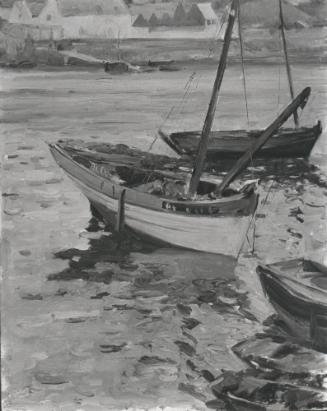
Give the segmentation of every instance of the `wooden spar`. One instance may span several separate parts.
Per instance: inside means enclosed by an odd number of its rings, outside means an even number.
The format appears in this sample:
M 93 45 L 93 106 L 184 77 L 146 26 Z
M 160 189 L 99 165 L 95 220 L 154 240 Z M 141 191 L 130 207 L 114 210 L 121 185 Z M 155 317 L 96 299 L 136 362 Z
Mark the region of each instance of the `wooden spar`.
M 306 103 L 311 91 L 310 87 L 307 87 L 290 103 L 288 105 L 278 117 L 267 127 L 259 138 L 254 142 L 243 156 L 239 158 L 239 159 L 231 170 L 227 173 L 222 182 L 217 189 L 216 193 L 222 195 L 224 190 L 236 177 L 247 165 L 251 160 L 256 152 L 258 151 L 283 123 L 285 123 L 287 120 L 294 112 L 299 106 L 304 107 Z
M 292 101 L 294 98 L 294 90 L 292 77 L 290 65 L 288 55 L 286 39 L 285 32 L 285 26 L 283 14 L 282 0 L 279 0 L 280 27 L 281 31 L 283 47 L 284 54 L 287 73 L 288 80 L 289 84 L 290 94 Z M 297 111 L 294 111 L 293 115 L 294 119 L 295 126 L 298 127 L 299 125 L 299 120 Z
M 228 53 L 233 31 L 233 28 L 239 5 L 239 0 L 233 0 L 229 16 L 228 23 L 224 38 L 223 48 L 221 54 L 216 76 L 210 101 L 202 132 L 197 154 L 190 182 L 188 193 L 190 197 L 195 196 L 204 165 L 210 133 L 212 126 L 216 109 L 219 93 L 225 70 L 226 66 Z
M 125 197 L 126 189 L 123 189 L 120 194 L 118 204 L 118 209 L 116 226 L 116 230 L 119 234 L 124 228 L 125 212 Z

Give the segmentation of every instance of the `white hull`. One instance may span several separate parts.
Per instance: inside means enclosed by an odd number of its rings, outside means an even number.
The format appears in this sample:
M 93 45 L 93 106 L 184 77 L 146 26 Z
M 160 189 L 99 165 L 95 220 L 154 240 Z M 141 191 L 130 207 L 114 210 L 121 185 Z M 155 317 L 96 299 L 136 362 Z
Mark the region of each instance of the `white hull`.
M 194 250 L 237 257 L 241 249 L 252 219 L 252 215 L 241 217 L 225 216 L 213 218 L 212 217 L 200 216 L 181 215 L 153 210 L 125 203 L 125 224 L 131 229 L 164 242 L 177 246 Z M 88 199 L 91 203 L 99 204 L 110 212 L 118 213 L 118 201 L 95 190 L 70 175 L 70 177 L 76 184 Z

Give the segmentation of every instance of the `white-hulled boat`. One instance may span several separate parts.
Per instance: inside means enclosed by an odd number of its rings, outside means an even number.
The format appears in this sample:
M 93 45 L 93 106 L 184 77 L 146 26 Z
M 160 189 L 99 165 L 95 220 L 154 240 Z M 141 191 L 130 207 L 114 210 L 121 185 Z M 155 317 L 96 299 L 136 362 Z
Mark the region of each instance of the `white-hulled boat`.
M 186 200 L 169 197 L 160 193 L 156 194 L 140 191 L 144 188 L 144 184 L 135 184 L 135 164 L 129 166 L 124 155 L 124 166 L 119 160 L 119 156 L 115 155 L 115 161 L 103 163 L 91 160 L 90 152 L 86 152 L 84 157 L 80 150 L 75 151 L 64 144 L 49 145 L 51 152 L 56 161 L 84 194 L 88 199 L 93 207 L 101 214 L 105 221 L 112 222 L 117 215 L 122 191 L 125 190 L 124 209 L 124 221 L 126 226 L 136 232 L 173 245 L 206 252 L 236 256 L 239 252 L 257 206 L 258 196 L 255 192 L 255 183 L 246 184 L 240 191 L 228 190 L 228 193 L 220 198 L 210 199 L 208 195 L 216 190 L 216 184 L 205 181 L 200 182 L 199 189 L 201 196 L 194 200 Z M 144 170 L 137 170 L 139 182 L 146 180 L 151 187 L 151 179 L 158 186 L 159 179 L 164 184 L 172 183 L 177 180 L 173 177 L 168 178 L 163 171 L 161 178 L 159 170 L 153 176 L 153 170 Z M 144 177 L 140 178 L 143 171 Z M 125 178 L 129 174 L 131 178 Z

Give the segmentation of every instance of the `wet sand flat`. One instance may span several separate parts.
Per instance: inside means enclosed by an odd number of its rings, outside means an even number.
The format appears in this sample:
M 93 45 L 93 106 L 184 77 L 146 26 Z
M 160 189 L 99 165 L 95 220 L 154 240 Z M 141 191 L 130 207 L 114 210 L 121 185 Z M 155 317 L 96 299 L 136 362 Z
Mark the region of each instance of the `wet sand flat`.
M 113 410 L 167 407 L 183 410 L 206 410 L 205 402 L 213 398 L 209 379 L 219 376 L 222 369 L 241 370 L 245 366 L 230 350 L 231 346 L 263 329 L 262 322 L 273 312 L 262 292 L 255 271 L 258 262 L 272 262 L 300 256 L 308 252 L 323 255 L 326 244 L 326 128 L 313 150 L 311 162 L 319 167 L 313 169 L 302 161 L 287 161 L 277 167 L 278 177 L 274 179 L 269 164 L 253 165 L 242 178 L 260 177 L 261 200 L 256 217 L 255 240 L 246 241 L 238 264 L 225 257 L 168 248 L 160 248 L 137 239 L 125 238 L 119 249 L 116 237 L 91 218 L 88 202 L 51 158 L 47 143 L 66 138 L 122 143 L 147 150 L 156 137 L 156 130 L 163 125 L 168 130 L 199 129 L 205 116 L 215 71 L 201 67 L 194 75 L 194 67 L 185 66 L 182 71 L 113 76 L 97 71 L 44 72 L 40 71 L 2 72 L 1 104 L 2 108 L 2 233 L 3 255 L 2 328 L 4 410 Z M 251 66 L 246 69 L 251 128 L 264 127 L 289 100 L 284 66 Z M 226 72 L 214 128 L 231 128 L 247 127 L 240 68 L 233 66 Z M 295 89 L 299 90 L 310 84 L 313 95 L 300 118 L 303 125 L 313 125 L 318 118 L 325 122 L 327 107 L 326 69 L 321 66 L 294 66 Z M 174 155 L 157 139 L 152 149 L 157 152 Z

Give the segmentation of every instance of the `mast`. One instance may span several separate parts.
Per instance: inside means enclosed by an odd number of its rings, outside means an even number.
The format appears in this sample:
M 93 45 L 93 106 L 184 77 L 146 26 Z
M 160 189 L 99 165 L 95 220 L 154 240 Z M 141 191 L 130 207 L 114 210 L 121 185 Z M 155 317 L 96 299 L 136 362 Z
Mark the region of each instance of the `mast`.
M 290 94 L 292 101 L 294 98 L 294 90 L 292 77 L 290 64 L 289 62 L 287 46 L 285 32 L 285 26 L 283 14 L 282 0 L 279 0 L 279 5 L 280 23 L 280 27 L 282 38 L 283 48 L 286 66 L 288 80 L 289 84 Z M 295 126 L 298 127 L 299 125 L 299 120 L 297 111 L 295 111 L 293 115 L 294 119 Z
M 202 172 L 205 160 L 209 138 L 214 118 L 220 89 L 226 66 L 228 53 L 233 31 L 233 28 L 239 5 L 239 0 L 233 0 L 230 12 L 227 26 L 224 38 L 223 48 L 221 54 L 216 76 L 210 101 L 207 113 L 203 127 L 197 155 L 194 166 L 192 176 L 190 182 L 188 194 L 191 198 L 196 193 Z

